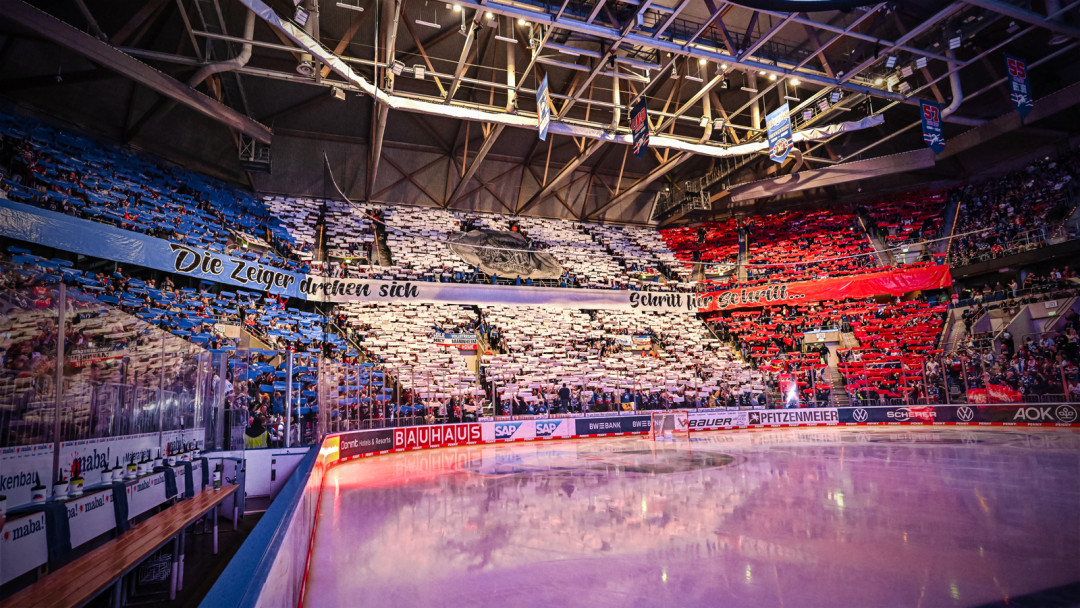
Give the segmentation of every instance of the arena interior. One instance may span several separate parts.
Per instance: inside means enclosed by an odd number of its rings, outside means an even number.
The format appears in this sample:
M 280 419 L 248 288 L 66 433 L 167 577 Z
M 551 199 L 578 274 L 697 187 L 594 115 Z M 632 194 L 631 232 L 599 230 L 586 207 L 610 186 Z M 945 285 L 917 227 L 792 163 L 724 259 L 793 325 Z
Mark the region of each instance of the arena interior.
M 1080 40 L 1080 3 L 1072 0 L 450 0 L 0 0 L 0 606 L 600 606 L 1080 606 Z

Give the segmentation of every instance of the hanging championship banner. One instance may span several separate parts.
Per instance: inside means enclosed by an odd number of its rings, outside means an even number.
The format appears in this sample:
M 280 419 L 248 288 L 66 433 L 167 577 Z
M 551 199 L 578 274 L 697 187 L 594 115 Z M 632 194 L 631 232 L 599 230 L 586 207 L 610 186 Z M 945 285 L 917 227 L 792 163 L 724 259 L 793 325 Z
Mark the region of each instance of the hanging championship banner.
M 793 136 L 791 126 L 789 107 L 786 103 L 766 116 L 766 125 L 770 159 L 781 164 L 786 160 L 792 145 Z
M 1030 90 L 1026 62 L 1011 56 L 1006 56 L 1010 92 L 1011 100 L 1023 119 L 1033 108 L 1033 101 Z
M 941 111 L 940 104 L 924 100 L 920 100 L 922 125 L 924 141 L 936 154 L 940 154 L 944 150 L 945 144 L 941 122 Z
M 633 140 L 633 154 L 637 157 L 642 157 L 649 145 L 650 133 L 650 129 L 647 114 L 647 106 L 645 97 L 643 95 L 634 105 L 631 110 L 629 117 Z
M 550 121 L 550 105 L 547 74 L 545 74 L 540 86 L 537 90 L 536 95 L 536 101 L 538 109 L 539 129 L 539 138 L 546 141 L 546 138 Z

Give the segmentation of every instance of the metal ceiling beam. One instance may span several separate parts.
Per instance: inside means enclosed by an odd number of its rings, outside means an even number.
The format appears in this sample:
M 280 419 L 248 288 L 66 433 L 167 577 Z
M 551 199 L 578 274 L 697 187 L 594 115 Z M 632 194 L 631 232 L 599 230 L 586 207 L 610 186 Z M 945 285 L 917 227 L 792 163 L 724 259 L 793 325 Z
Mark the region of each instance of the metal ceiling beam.
M 638 15 L 643 15 L 651 5 L 653 0 L 644 0 L 637 8 L 634 14 L 620 30 L 620 36 L 614 40 L 603 57 L 598 59 L 587 77 L 571 95 L 571 98 L 564 103 L 556 118 L 563 119 L 592 83 L 595 78 L 604 70 L 609 57 L 614 56 L 617 50 L 625 38 L 634 28 L 637 24 Z
M 740 60 L 732 54 L 688 41 L 667 40 L 654 38 L 649 34 L 632 32 L 625 36 L 625 42 L 639 46 L 720 63 L 736 64 L 746 69 L 771 71 L 783 75 L 796 76 L 805 81 L 823 86 L 837 86 L 848 91 L 864 93 L 912 105 L 917 104 L 917 100 L 911 100 L 902 94 L 890 92 L 873 86 L 849 81 L 841 83 L 820 73 L 806 69 L 793 69 L 793 62 L 775 63 L 753 59 Z M 582 21 L 571 17 L 563 17 L 556 22 L 550 13 L 516 4 L 506 4 L 502 2 L 487 2 L 484 6 L 492 12 L 522 18 L 547 26 L 553 26 L 569 31 L 614 41 L 624 37 L 617 28 Z M 481 6 L 477 0 L 459 0 L 461 5 L 471 7 Z M 876 38 L 851 32 L 851 36 L 858 38 L 868 38 L 876 42 Z M 925 51 L 912 49 L 912 51 L 928 57 L 934 55 Z M 842 32 L 843 28 L 827 26 L 822 28 Z M 798 23 L 805 21 L 795 16 L 792 21 Z M 786 17 L 785 13 L 765 13 Z M 881 40 L 882 45 L 891 45 L 890 41 Z M 811 25 L 822 26 L 816 22 L 808 21 Z
M 608 209 L 622 203 L 626 202 L 640 191 L 658 179 L 664 176 L 673 169 L 694 156 L 684 152 L 673 157 L 656 168 L 651 172 L 638 180 L 621 193 L 588 214 L 588 218 L 595 218 Z
M 484 161 L 488 153 L 505 128 L 505 125 L 497 124 L 487 135 L 473 160 L 468 167 L 455 188 L 448 198 L 443 206 L 448 207 L 455 204 L 476 172 Z
M 865 60 L 839 78 L 839 83 L 845 83 L 875 63 L 885 58 L 888 54 L 905 47 L 906 43 L 929 30 L 935 25 L 957 13 L 964 5 L 959 2 L 954 2 L 907 32 L 894 42 L 885 44 L 885 50 Z M 925 51 L 919 54 L 926 56 Z
M 394 73 L 387 67 L 394 61 L 396 41 L 396 33 L 404 0 L 380 0 L 379 18 L 386 18 L 386 23 L 380 24 L 381 34 L 384 39 L 384 43 L 381 49 L 383 57 L 376 57 L 376 62 L 384 66 L 387 89 L 392 91 L 394 83 Z M 375 187 L 381 160 L 384 137 L 390 106 L 372 99 L 373 108 L 371 129 L 372 133 L 368 169 L 365 182 L 365 196 L 369 198 Z
M 566 165 L 546 184 L 523 205 L 516 211 L 515 215 L 519 215 L 538 203 L 547 198 L 551 193 L 557 189 L 558 184 L 575 171 L 602 147 L 605 142 L 594 139 L 584 151 L 580 153 Z
M 1046 16 L 997 0 L 964 0 L 965 3 L 1005 15 L 1013 19 L 1020 20 L 1058 34 L 1064 35 L 1074 39 L 1080 39 L 1080 29 L 1053 19 L 1054 15 Z
M 51 41 L 76 52 L 95 63 L 131 79 L 159 93 L 232 128 L 236 129 L 264 143 L 270 143 L 271 130 L 267 127 L 138 60 L 20 0 L 0 0 L 0 12 L 10 21 L 33 31 Z
M 453 77 L 443 103 L 450 104 L 460 85 L 462 75 L 467 67 L 467 63 L 476 39 L 476 34 L 480 28 L 479 24 L 482 13 L 479 7 L 475 13 L 474 17 L 469 23 L 469 27 L 463 47 L 456 65 Z

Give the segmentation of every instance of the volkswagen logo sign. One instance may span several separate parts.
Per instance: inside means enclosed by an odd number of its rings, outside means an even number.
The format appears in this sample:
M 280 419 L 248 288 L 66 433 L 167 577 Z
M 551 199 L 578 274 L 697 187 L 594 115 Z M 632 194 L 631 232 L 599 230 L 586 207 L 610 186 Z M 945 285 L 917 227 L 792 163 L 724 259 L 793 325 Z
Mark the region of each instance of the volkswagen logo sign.
M 857 422 L 866 422 L 869 417 L 868 411 L 865 409 L 860 407 L 855 409 L 852 415 L 853 419 Z
M 1069 405 L 1060 405 L 1055 410 L 1056 417 L 1062 422 L 1069 423 L 1075 422 L 1077 418 L 1077 413 L 1074 407 Z
M 974 416 L 974 412 L 970 407 L 966 406 L 962 406 L 956 411 L 956 415 L 959 420 L 963 422 L 969 422 L 973 420 Z

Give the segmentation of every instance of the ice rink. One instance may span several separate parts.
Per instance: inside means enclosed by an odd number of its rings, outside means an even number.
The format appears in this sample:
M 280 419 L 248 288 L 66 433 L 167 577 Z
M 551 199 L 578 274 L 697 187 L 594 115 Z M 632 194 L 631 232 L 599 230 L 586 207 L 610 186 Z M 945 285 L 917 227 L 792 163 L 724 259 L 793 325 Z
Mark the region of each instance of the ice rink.
M 789 429 L 695 433 L 690 441 L 655 443 L 638 436 L 477 446 L 410 452 L 360 460 L 333 468 L 326 476 L 306 594 L 306 606 L 445 606 L 449 607 L 752 606 L 977 606 L 1023 600 L 1028 607 L 1080 603 L 1080 429 L 866 427 Z

